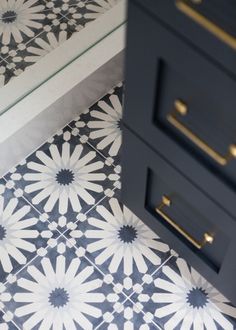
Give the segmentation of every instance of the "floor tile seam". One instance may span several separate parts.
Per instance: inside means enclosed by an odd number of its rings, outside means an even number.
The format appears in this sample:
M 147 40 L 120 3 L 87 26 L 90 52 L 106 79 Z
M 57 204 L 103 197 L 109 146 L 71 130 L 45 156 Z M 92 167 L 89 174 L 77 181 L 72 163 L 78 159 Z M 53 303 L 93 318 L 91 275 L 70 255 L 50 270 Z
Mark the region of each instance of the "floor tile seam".
M 79 258 L 85 258 L 90 265 L 92 265 L 104 278 L 107 275 L 111 274 L 112 275 L 110 272 L 106 274 L 106 273 L 103 272 L 101 268 L 92 261 L 88 256 L 84 255 Z M 62 233 L 63 238 L 67 240 L 70 245 L 74 247 L 78 252 L 79 248 L 80 247 L 77 247 L 76 243 L 71 243 L 71 241 L 63 234 Z M 123 294 L 126 299 L 129 298 L 129 294 L 128 296 L 123 290 L 116 294 Z M 112 282 L 108 283 L 110 284 L 115 288 L 117 284 L 119 284 L 118 282 L 114 282 L 112 279 Z M 85 251 L 87 250 L 85 248 L 81 246 Z
M 101 268 L 97 265 L 89 258 L 90 257 L 85 255 L 82 257 L 86 258 L 86 260 L 104 276 L 111 274 L 112 275 L 109 271 L 106 273 L 103 272 Z M 130 297 L 136 293 L 134 290 L 133 292 L 129 294 L 125 293 L 122 289 L 121 293 L 126 297 L 126 301 L 128 298 L 132 303 L 136 303 Z M 155 274 L 157 271 L 161 270 L 162 266 L 164 266 L 172 257 L 173 256 L 169 256 L 158 268 L 158 269 L 154 271 L 151 275 Z M 65 235 L 65 231 L 62 235 L 68 242 L 71 245 L 77 250 L 79 250 L 79 248 L 74 241 L 73 244 Z M 120 284 L 119 282 L 113 281 L 111 282 L 114 287 L 118 284 Z M 143 286 L 145 283 L 146 282 L 142 282 L 141 286 Z M 81 247 L 86 251 L 86 250 L 82 245 Z
M 112 197 L 105 195 L 97 201 L 94 205 L 85 212 L 82 214 L 86 216 L 86 215 L 92 211 L 98 206 L 106 199 L 109 199 L 113 197 L 114 195 Z M 74 222 L 73 223 L 77 225 L 77 224 L 81 222 L 82 221 L 78 219 Z M 69 228 L 61 232 L 63 234 L 64 234 L 69 230 L 71 229 Z M 116 189 L 120 189 L 116 187 L 115 187 L 110 191 L 115 192 Z
M 23 199 L 24 199 L 25 202 L 38 213 L 39 216 L 42 216 L 46 213 L 43 213 L 34 205 L 23 195 L 19 197 Z M 90 212 L 101 203 L 104 199 L 109 198 L 111 197 L 104 195 L 97 201 L 97 202 L 86 211 L 82 214 L 86 215 Z M 50 231 L 53 232 L 57 231 L 59 235 L 57 239 L 62 235 L 60 234 L 64 234 L 70 229 L 68 228 L 63 231 L 57 228 L 55 229 L 51 229 L 49 228 Z M 47 218 L 45 222 L 47 222 L 49 226 L 50 225 L 52 224 L 52 221 L 49 221 Z M 10 189 L 14 189 L 12 190 L 17 191 L 18 188 L 13 187 Z M 114 191 L 119 188 L 115 187 L 111 190 Z M 76 224 L 81 220 L 75 220 L 77 221 L 73 222 L 75 224 Z M 3 178 L 6 183 L 9 182 L 4 178 Z M 53 222 L 54 221 L 56 220 L 52 218 Z M 105 193 L 100 193 L 103 194 Z M 50 216 L 49 217 L 50 219 Z
M 39 216 L 43 216 L 45 213 L 45 212 L 43 213 L 34 205 L 30 202 L 24 194 L 22 194 L 22 196 L 16 198 L 22 198 L 25 202 L 27 204 L 35 211 L 37 212 Z M 57 231 L 60 235 L 62 232 L 57 229 L 58 228 L 52 230 L 49 228 L 50 231 L 53 232 Z M 53 223 L 47 219 L 46 218 L 45 223 L 49 223 L 47 224 L 49 225 Z M 19 188 L 14 187 L 10 188 L 12 189 L 16 192 Z M 3 178 L 6 183 L 9 182 L 4 178 Z
M 127 300 L 129 300 L 139 311 L 140 312 L 145 316 L 148 314 L 145 312 L 136 305 L 136 304 L 132 299 L 128 298 Z M 160 328 L 160 326 L 153 321 L 151 321 L 151 323 L 158 327 L 159 330 L 163 330 L 164 329 Z M 153 313 L 152 315 L 154 316 Z
M 23 330 L 20 328 L 19 328 L 18 324 L 13 320 L 12 320 L 8 322 L 6 322 L 3 318 L 3 320 L 7 325 L 12 324 L 19 330 Z M 5 311 L 1 308 L 0 307 L 0 311 L 5 315 L 7 315 Z
M 121 165 L 119 164 L 115 164 L 109 161 L 109 157 L 106 156 L 93 145 L 89 142 L 90 138 L 88 136 L 88 141 L 87 141 L 84 143 L 91 147 L 94 151 L 108 162 L 110 166 L 113 166 L 113 168 L 117 168 L 115 167 Z M 82 136 L 81 134 L 77 132 L 78 133 L 76 133 L 78 137 L 83 138 L 83 134 Z M 74 129 L 77 127 L 72 127 L 71 125 L 67 125 L 72 129 Z M 120 176 L 120 173 L 116 173 L 119 174 Z
M 49 24 L 47 24 L 43 25 L 42 30 L 41 32 L 35 34 L 35 36 L 31 38 L 25 43 L 22 44 L 25 46 L 26 46 L 30 43 L 34 41 L 35 39 L 39 37 L 43 34 L 45 33 L 49 33 L 51 31 L 47 31 L 43 29 L 43 28 L 45 25 L 49 25 L 51 28 L 53 25 L 53 23 Z M 12 63 L 12 59 L 11 61 L 8 60 L 10 56 L 12 58 L 10 54 L 4 58 L 5 62 L 8 62 L 6 63 L 10 64 Z M 59 13 L 55 15 L 58 15 L 58 18 L 60 22 L 63 18 L 65 18 L 61 13 Z M 17 54 L 16 55 L 17 58 L 17 55 L 20 50 L 18 49 L 13 49 L 10 51 L 14 51 L 15 50 Z M 11 70 L 15 71 L 15 69 L 8 69 Z M 53 51 L 52 49 L 51 53 Z M 36 63 L 32 64 L 33 65 Z M 46 56 L 45 54 L 44 56 Z M 29 66 L 31 66 L 30 64 Z
M 136 306 L 136 305 L 128 296 L 122 303 L 121 305 L 123 305 L 128 301 L 130 301 L 135 308 L 144 316 L 147 314 L 144 312 Z M 104 324 L 106 324 L 106 321 L 104 320 L 93 330 L 99 330 L 100 327 Z M 156 327 L 157 327 L 158 330 L 165 330 L 162 328 L 157 324 L 153 321 L 151 321 L 152 324 Z M 113 316 L 116 313 L 118 313 L 115 309 L 112 313 Z M 114 318 L 114 322 L 115 320 L 117 318 Z
M 31 259 L 24 265 L 14 273 L 10 273 L 9 272 L 8 277 L 9 275 L 16 276 L 22 271 L 35 261 L 35 259 L 44 257 L 45 256 L 40 256 L 40 255 L 36 253 L 32 259 Z M 47 246 L 42 249 L 47 250 L 51 248 L 52 248 L 56 247 L 54 245 L 53 247 L 48 244 L 47 245 Z M 9 284 L 11 284 L 11 282 L 9 282 L 9 279 L 4 282 L 1 283 L 5 286 Z M 62 236 L 64 240 L 64 237 L 62 233 L 60 233 L 60 235 L 54 240 L 58 241 Z M 71 243 L 70 244 L 71 246 Z M 4 305 L 4 302 L 3 303 Z

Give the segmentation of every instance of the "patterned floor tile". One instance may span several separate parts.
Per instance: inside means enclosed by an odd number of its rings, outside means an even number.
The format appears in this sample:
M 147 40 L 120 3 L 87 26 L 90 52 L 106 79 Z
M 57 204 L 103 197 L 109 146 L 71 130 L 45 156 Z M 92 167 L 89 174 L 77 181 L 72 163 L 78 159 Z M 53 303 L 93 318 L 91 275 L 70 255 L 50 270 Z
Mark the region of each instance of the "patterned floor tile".
M 70 127 L 75 127 L 78 129 L 78 133 L 82 136 L 93 146 L 107 158 L 108 158 L 110 162 L 116 165 L 120 165 L 121 136 L 122 102 L 122 94 L 123 88 L 121 82 L 117 87 L 113 89 L 106 95 L 100 100 L 88 109 L 82 114 L 74 121 L 70 123 Z
M 111 318 L 112 314 L 115 310 L 119 309 L 125 298 L 122 294 L 116 292 L 108 277 L 103 275 L 95 268 L 91 265 L 87 259 L 79 255 L 75 248 L 62 239 L 59 239 L 57 245 L 46 250 L 44 255 L 38 257 L 26 268 L 19 273 L 11 283 L 7 284 L 3 293 L 4 297 L 4 308 L 8 313 L 12 313 L 13 319 L 21 329 L 33 330 L 38 329 L 48 330 L 52 329 L 59 330 L 95 329 L 100 323 Z
M 88 11 L 84 14 L 84 18 L 87 20 L 94 20 L 98 18 L 99 16 L 103 14 L 110 9 L 116 5 L 120 0 L 95 0 L 93 1 L 88 1 L 86 4 L 86 11 Z
M 126 300 L 114 314 L 107 320 L 102 323 L 97 329 L 102 330 L 152 330 L 161 329 L 155 325 L 150 319 L 149 321 L 148 315 L 146 315 L 134 304 L 129 300 Z
M 236 308 L 230 305 L 229 301 L 223 296 L 208 282 L 201 276 L 181 258 L 173 258 L 163 266 L 161 271 L 154 275 L 151 282 L 143 286 L 143 290 L 139 294 L 135 293 L 131 298 L 135 303 L 139 303 L 144 312 L 153 315 L 153 320 L 162 327 L 169 330 L 185 330 L 189 329 L 204 330 L 231 330 L 236 329 Z
M 1 56 L 6 58 L 10 55 L 23 47 L 28 42 L 32 39 L 37 35 L 44 31 L 50 25 L 60 17 L 52 10 L 46 9 L 45 4 L 43 0 L 16 0 L 8 1 L 4 0 L 0 2 L 0 48 Z
M 56 135 L 42 146 L 19 165 L 8 173 L 5 178 L 9 181 L 8 185 L 21 190 L 26 198 L 42 213 L 51 221 L 58 222 L 60 228 L 68 222 L 75 221 L 80 216 L 80 212 L 84 213 L 96 204 L 103 197 L 110 194 L 112 189 L 119 184 L 119 175 L 115 173 L 114 167 L 104 161 L 104 159 L 85 143 L 81 143 L 79 137 L 72 135 L 71 128 L 67 127 L 63 131 L 59 131 Z
M 10 321 L 11 317 L 11 312 L 10 315 L 6 314 L 4 314 L 0 309 L 0 330 L 18 330 L 18 328 Z
M 71 6 L 76 6 L 74 5 L 80 6 L 84 6 L 85 3 L 91 0 L 44 0 L 44 1 L 46 8 L 50 9 L 53 8 L 59 8 L 64 11 L 68 10 Z
M 77 222 L 77 227 L 65 234 L 68 239 L 78 247 L 82 247 L 86 250 L 88 258 L 95 264 L 106 274 L 111 274 L 115 283 L 127 294 L 131 293 L 133 289 L 139 290 L 140 285 L 148 278 L 150 274 L 156 270 L 159 265 L 169 257 L 169 249 L 168 245 L 162 242 L 157 235 L 153 232 L 127 208 L 120 203 L 115 197 L 105 199 L 99 204 Z
M 40 252 L 42 248 L 46 247 L 49 242 L 57 237 L 59 233 L 50 229 L 50 223 L 48 222 L 35 211 L 21 196 L 21 192 L 7 188 L 4 180 L 0 179 L 0 282 L 4 282 L 8 279 L 8 275 L 13 274 L 18 271 Z
M 13 79 L 17 76 L 17 73 L 13 70 L 8 68 L 8 63 L 4 61 L 1 61 L 1 58 L 0 61 L 0 88 L 7 84 L 7 83 Z
M 55 20 L 54 23 L 47 27 L 46 31 L 42 33 L 31 41 L 26 44 L 21 46 L 18 50 L 10 53 L 8 58 L 6 59 L 9 63 L 8 67 L 13 69 L 20 73 L 27 69 L 32 65 L 39 61 L 43 57 L 55 49 L 67 40 L 76 32 L 79 30 L 77 26 L 73 24 L 73 22 L 63 17 L 59 20 Z

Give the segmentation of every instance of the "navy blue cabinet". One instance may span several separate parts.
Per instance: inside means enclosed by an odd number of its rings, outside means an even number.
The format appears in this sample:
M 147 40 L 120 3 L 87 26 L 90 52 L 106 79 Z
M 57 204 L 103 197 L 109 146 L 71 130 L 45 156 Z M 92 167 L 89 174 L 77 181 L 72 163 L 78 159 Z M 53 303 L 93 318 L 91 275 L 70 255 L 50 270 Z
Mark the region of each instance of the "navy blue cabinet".
M 225 32 L 224 36 L 231 35 L 233 43 L 235 30 L 233 18 L 234 3 L 229 1 L 226 7 L 220 12 L 222 1 L 216 0 L 217 6 L 213 10 L 209 0 L 207 5 L 200 1 L 165 1 L 157 0 L 153 6 L 153 1 L 142 2 L 137 0 L 129 2 L 128 19 L 126 69 L 126 87 L 124 116 L 123 183 L 122 194 L 123 202 L 135 212 L 153 229 L 181 254 L 201 273 L 235 304 L 236 302 L 236 285 L 234 281 L 236 274 L 236 261 L 233 257 L 236 250 L 236 112 L 236 73 L 235 51 L 232 45 L 227 44 L 211 31 L 205 31 L 205 38 L 200 37 L 206 27 L 187 18 L 186 13 L 180 12 L 179 3 L 196 11 Z M 225 61 L 221 55 L 221 51 L 214 53 L 215 48 L 209 49 L 210 40 L 214 41 L 218 48 L 225 51 Z M 232 10 L 227 23 L 222 17 Z M 229 55 L 234 62 L 225 62 Z M 199 44 L 194 38 L 197 34 L 200 39 Z

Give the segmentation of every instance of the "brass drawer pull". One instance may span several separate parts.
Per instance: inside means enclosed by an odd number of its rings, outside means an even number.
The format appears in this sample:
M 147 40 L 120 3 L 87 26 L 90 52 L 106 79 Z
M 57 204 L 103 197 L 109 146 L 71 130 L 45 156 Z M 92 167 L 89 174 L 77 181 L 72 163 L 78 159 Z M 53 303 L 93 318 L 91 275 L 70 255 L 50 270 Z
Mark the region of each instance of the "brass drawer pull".
M 181 227 L 177 224 L 176 225 L 175 221 L 170 218 L 162 209 L 165 207 L 170 207 L 171 205 L 171 199 L 168 197 L 164 195 L 163 194 L 161 204 L 155 209 L 158 214 L 162 216 L 166 221 L 183 236 L 198 249 L 200 249 L 207 243 L 212 244 L 214 239 L 214 237 L 208 233 L 207 232 L 205 233 L 201 242 L 198 241 L 194 238 Z
M 191 131 L 185 126 L 176 118 L 176 114 L 179 114 L 183 116 L 187 115 L 188 111 L 187 105 L 182 101 L 178 99 L 174 101 L 174 111 L 171 113 L 167 115 L 167 120 L 177 129 L 196 145 L 219 164 L 223 166 L 227 165 L 230 160 L 234 158 L 236 158 L 236 145 L 234 144 L 230 144 L 228 148 L 227 154 L 224 156 L 221 155 L 204 142 L 204 141 Z
M 218 26 L 198 12 L 189 6 L 182 0 L 176 0 L 176 7 L 183 13 L 194 21 L 213 34 L 219 39 L 234 49 L 236 49 L 236 38 L 231 35 Z

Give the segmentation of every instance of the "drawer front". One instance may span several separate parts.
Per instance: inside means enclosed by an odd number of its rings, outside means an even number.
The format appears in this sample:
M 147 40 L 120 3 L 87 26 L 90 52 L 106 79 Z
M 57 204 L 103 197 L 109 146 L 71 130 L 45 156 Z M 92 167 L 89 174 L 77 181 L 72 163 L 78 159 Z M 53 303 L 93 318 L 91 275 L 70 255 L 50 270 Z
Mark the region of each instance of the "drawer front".
M 189 42 L 202 51 L 210 56 L 230 71 L 236 73 L 235 53 L 236 49 L 236 2 L 232 0 L 228 1 L 220 0 L 170 0 L 166 1 L 158 0 L 155 1 L 149 0 L 144 1 L 140 0 L 133 0 L 132 2 L 137 3 L 145 12 L 145 10 L 179 34 Z
M 236 246 L 235 236 L 236 230 L 236 222 L 204 194 L 193 185 L 162 158 L 145 144 L 125 127 L 123 139 L 122 182 L 122 201 L 164 240 L 173 248 L 214 285 L 234 303 L 236 303 L 236 286 L 235 281 L 236 265 L 236 261 L 234 257 Z
M 134 6 L 131 10 L 128 32 L 128 42 L 126 84 L 126 93 L 124 117 L 125 123 L 153 147 L 161 153 L 200 186 L 235 216 L 236 212 L 235 203 L 236 171 L 235 147 L 236 139 L 236 81 L 162 26 Z M 134 24 L 142 20 L 143 25 Z
M 199 24 L 203 24 L 207 28 L 210 23 L 209 29 L 211 26 L 218 30 L 222 29 L 228 37 L 236 38 L 236 2 L 233 0 L 181 0 L 175 0 L 176 6 L 179 10 L 181 10 L 192 17 L 199 20 Z M 196 14 L 202 15 L 200 16 Z

